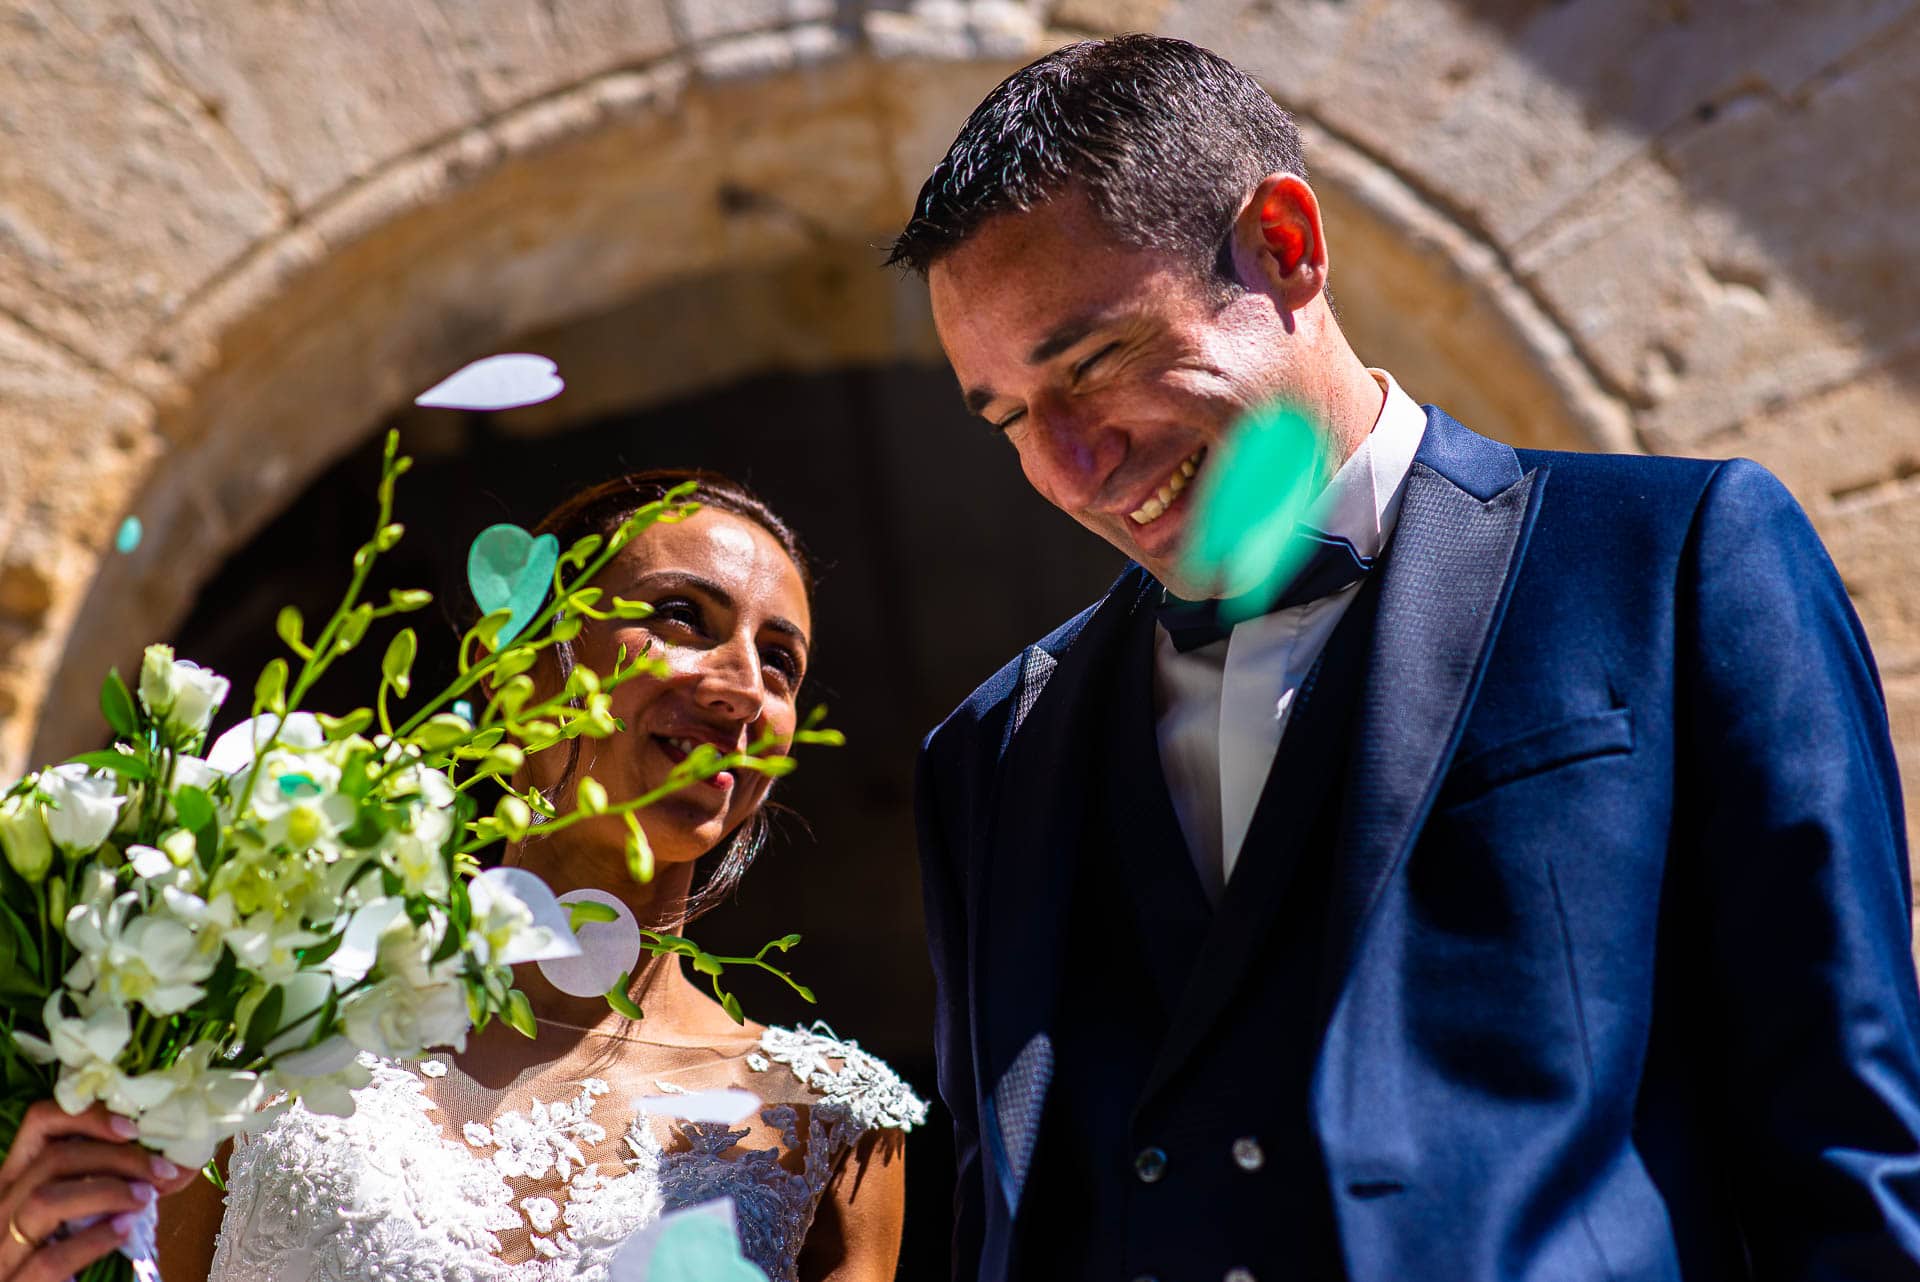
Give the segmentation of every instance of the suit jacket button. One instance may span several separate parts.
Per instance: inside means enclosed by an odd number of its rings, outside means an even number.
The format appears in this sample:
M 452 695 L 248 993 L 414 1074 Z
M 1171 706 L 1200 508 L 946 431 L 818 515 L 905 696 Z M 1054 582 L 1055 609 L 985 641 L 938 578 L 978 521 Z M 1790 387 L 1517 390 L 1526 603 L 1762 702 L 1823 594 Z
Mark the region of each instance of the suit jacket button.
M 1237 1139 L 1231 1144 L 1231 1154 L 1234 1164 L 1243 1171 L 1251 1173 L 1262 1169 L 1265 1162 L 1264 1151 L 1255 1137 L 1248 1136 Z
M 1223 1282 L 1256 1282 L 1255 1275 L 1248 1269 L 1240 1267 L 1229 1269 L 1224 1276 Z
M 1168 1159 L 1164 1151 L 1156 1147 L 1150 1147 L 1140 1151 L 1134 1161 L 1134 1170 L 1141 1183 L 1150 1184 L 1159 1182 L 1166 1174 Z

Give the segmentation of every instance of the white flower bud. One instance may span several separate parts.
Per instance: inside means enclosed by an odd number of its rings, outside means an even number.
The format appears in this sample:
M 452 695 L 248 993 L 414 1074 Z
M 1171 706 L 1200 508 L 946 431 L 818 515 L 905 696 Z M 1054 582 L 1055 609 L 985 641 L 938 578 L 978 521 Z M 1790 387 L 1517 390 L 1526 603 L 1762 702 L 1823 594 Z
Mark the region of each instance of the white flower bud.
M 172 731 L 185 738 L 196 739 L 207 732 L 215 713 L 228 694 L 231 685 L 227 679 L 190 661 L 175 660 L 170 646 L 156 645 L 146 648 L 139 683 L 139 696 L 151 715 Z
M 0 845 L 10 866 L 29 883 L 38 884 L 47 874 L 52 864 L 53 850 L 50 836 L 37 807 L 28 795 L 12 797 L 0 805 Z

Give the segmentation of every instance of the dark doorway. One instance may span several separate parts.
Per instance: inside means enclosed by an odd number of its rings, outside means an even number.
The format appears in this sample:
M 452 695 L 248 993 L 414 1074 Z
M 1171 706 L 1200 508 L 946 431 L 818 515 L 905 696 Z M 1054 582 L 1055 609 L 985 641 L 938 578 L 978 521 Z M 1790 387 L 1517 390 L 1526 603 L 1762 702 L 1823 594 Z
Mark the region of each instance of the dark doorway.
M 911 813 L 911 778 L 919 739 L 970 690 L 1028 643 L 1090 602 L 1120 568 L 1118 555 L 1038 499 L 1021 477 L 1012 451 L 964 413 L 945 370 L 893 367 L 763 376 L 706 394 L 537 438 L 507 436 L 482 414 L 412 413 L 397 421 L 416 467 L 401 481 L 398 514 L 408 534 L 382 564 L 373 588 L 426 587 L 437 604 L 414 620 L 424 644 L 415 689 L 436 691 L 452 678 L 451 642 L 466 619 L 465 552 L 478 531 L 501 520 L 529 525 L 567 493 L 627 469 L 697 465 L 744 479 L 801 532 L 821 567 L 814 660 L 804 703 L 825 702 L 849 746 L 810 753 L 775 795 L 806 821 L 783 824 L 733 902 L 701 921 L 693 932 L 708 947 L 749 950 L 788 930 L 807 936 L 787 961 L 821 998 L 810 1008 L 768 977 L 741 976 L 739 994 L 754 1019 L 789 1024 L 820 1018 L 891 1062 L 936 1108 L 909 1148 L 909 1209 L 901 1278 L 945 1277 L 951 1164 L 951 1128 L 935 1097 L 931 1041 L 931 981 L 926 963 Z M 351 553 L 372 530 L 381 432 L 317 480 L 271 525 L 221 567 L 178 632 L 177 652 L 231 676 L 238 696 L 277 649 L 272 620 L 284 603 L 324 620 L 345 583 Z M 332 712 L 374 689 L 384 633 L 332 672 L 309 703 Z

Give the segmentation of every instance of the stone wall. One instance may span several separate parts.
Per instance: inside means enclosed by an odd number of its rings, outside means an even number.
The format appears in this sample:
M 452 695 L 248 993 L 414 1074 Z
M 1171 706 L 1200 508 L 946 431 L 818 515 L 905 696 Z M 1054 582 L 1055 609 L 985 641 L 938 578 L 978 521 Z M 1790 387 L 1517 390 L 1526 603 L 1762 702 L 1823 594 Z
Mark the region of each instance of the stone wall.
M 1055 0 L 619 0 L 217 4 L 207 0 L 10 0 L 0 18 L 0 776 L 90 741 L 97 674 L 180 620 L 204 577 L 322 467 L 446 370 L 528 334 L 652 304 L 686 310 L 678 346 L 625 357 L 604 342 L 569 408 L 527 413 L 529 432 L 601 405 L 637 404 L 762 369 L 936 357 L 919 286 L 869 269 L 923 175 L 981 92 L 1020 61 L 1075 34 L 1149 28 L 1198 39 L 1249 67 L 1302 119 L 1329 219 L 1336 291 L 1362 354 L 1393 366 L 1412 390 L 1518 442 L 1756 457 L 1786 478 L 1827 537 L 1878 649 L 1910 782 L 1920 777 L 1920 221 L 1911 139 L 1920 131 L 1920 2 L 1849 0 L 1798 6 L 1686 0 L 1572 6 L 1532 0 Z M 126 557 L 108 546 L 124 515 L 141 517 L 147 540 Z

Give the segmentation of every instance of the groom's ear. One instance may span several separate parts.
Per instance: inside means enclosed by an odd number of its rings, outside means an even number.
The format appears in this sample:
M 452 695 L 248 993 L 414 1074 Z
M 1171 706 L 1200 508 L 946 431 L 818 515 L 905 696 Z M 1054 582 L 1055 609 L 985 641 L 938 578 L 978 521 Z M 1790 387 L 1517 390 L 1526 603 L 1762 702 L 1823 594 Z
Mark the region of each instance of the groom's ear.
M 1296 175 L 1280 173 L 1268 175 L 1254 188 L 1237 215 L 1232 236 L 1235 268 L 1245 286 L 1270 294 L 1286 312 L 1298 311 L 1324 290 L 1328 260 L 1318 200 L 1307 183 Z

